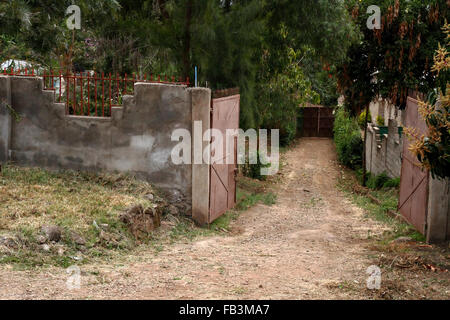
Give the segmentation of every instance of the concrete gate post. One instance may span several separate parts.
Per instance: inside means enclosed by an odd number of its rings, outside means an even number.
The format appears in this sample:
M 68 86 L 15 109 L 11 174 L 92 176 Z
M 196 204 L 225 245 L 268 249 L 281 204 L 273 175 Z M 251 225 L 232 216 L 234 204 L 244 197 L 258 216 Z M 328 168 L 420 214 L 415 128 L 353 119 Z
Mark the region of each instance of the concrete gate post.
M 426 235 L 428 243 L 435 243 L 450 240 L 450 180 L 448 179 L 442 180 L 432 179 L 430 175 L 429 186 L 428 211 L 427 220 L 427 226 Z
M 0 164 L 9 161 L 9 152 L 11 139 L 12 121 L 12 116 L 8 107 L 11 106 L 11 84 L 10 77 L 6 76 L 0 76 Z
M 190 89 L 192 102 L 192 186 L 192 217 L 197 224 L 204 225 L 208 223 L 209 219 L 210 183 L 210 166 L 202 160 L 202 164 L 196 164 L 194 161 L 195 158 L 202 158 L 203 154 L 194 154 L 194 147 L 195 141 L 202 141 L 202 151 L 206 148 L 209 143 L 208 141 L 203 141 L 203 135 L 207 130 L 211 128 L 211 115 L 210 111 L 211 105 L 211 90 L 204 88 L 195 88 Z M 201 121 L 201 131 L 194 128 L 199 125 L 199 121 Z

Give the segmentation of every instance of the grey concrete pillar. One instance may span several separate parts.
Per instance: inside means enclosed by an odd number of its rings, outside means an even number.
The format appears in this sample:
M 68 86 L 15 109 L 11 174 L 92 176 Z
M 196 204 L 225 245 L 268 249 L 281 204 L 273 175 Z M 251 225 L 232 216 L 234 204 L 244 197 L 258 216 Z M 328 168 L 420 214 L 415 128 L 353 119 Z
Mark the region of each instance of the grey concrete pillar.
M 450 179 L 443 180 L 433 179 L 430 176 L 429 185 L 428 212 L 427 219 L 427 226 L 426 235 L 428 243 L 433 243 L 445 241 L 450 239 Z
M 375 137 L 374 139 L 375 134 L 371 124 L 368 124 L 367 139 L 366 146 L 365 144 L 366 160 L 366 169 L 369 173 L 373 171 L 372 166 L 373 158 L 372 160 L 373 154 L 373 148 Z
M 10 77 L 6 76 L 0 76 L 0 163 L 6 163 L 9 159 L 9 152 L 11 139 L 12 121 L 12 117 L 9 108 L 11 105 L 11 84 Z
M 204 88 L 195 88 L 190 89 L 192 101 L 192 217 L 197 224 L 204 225 L 209 222 L 210 178 L 210 167 L 207 163 L 197 164 L 194 161 L 195 157 L 200 157 L 203 155 L 194 154 L 194 146 L 195 140 L 202 141 L 202 151 L 206 148 L 209 142 L 202 139 L 204 132 L 211 128 L 210 119 L 211 97 L 211 90 Z M 199 130 L 195 130 L 195 127 L 199 127 L 199 121 L 201 121 L 201 133 Z

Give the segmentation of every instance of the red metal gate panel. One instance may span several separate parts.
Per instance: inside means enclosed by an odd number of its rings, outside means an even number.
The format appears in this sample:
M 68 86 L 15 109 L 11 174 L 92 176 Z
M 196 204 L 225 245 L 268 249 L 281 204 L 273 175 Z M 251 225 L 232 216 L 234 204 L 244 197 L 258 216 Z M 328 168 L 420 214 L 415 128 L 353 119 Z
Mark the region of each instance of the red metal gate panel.
M 406 218 L 406 220 L 416 227 L 419 232 L 425 234 L 427 210 L 428 204 L 428 188 L 429 172 L 421 168 L 416 156 L 409 150 L 410 142 L 408 138 L 404 135 L 403 148 L 403 154 L 400 186 L 399 209 L 400 213 Z M 426 134 L 427 130 L 426 124 L 423 120 L 418 112 L 418 101 L 409 97 L 407 102 L 407 106 L 404 112 L 406 113 L 404 127 L 416 128 L 418 135 Z
M 309 105 L 303 108 L 303 137 L 332 137 L 333 133 L 334 117 L 332 108 L 328 108 L 321 106 Z
M 236 203 L 236 186 L 237 158 L 237 137 L 233 137 L 234 141 L 234 148 L 228 155 L 225 141 L 223 144 L 223 150 L 224 160 L 222 164 L 217 161 L 212 163 L 210 169 L 210 202 L 209 223 L 214 221 L 228 210 L 234 207 Z M 225 140 L 226 133 L 227 129 L 239 129 L 239 123 L 240 95 L 234 95 L 225 98 L 213 99 L 212 104 L 211 128 L 220 130 Z
M 334 120 L 333 109 L 331 108 L 327 108 L 323 107 L 325 108 L 319 108 L 319 137 L 333 137 L 333 132 Z
M 303 136 L 306 137 L 314 137 L 318 136 L 319 130 L 319 117 L 318 108 L 310 107 L 305 107 L 303 113 Z

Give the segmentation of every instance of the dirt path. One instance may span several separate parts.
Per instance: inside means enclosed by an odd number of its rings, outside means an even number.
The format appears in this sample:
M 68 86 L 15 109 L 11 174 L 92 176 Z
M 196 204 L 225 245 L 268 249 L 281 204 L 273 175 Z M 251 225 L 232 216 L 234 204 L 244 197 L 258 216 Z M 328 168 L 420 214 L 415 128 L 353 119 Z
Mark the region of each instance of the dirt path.
M 71 291 L 66 289 L 67 274 L 61 269 L 47 269 L 43 271 L 15 271 L 0 267 L 0 298 L 36 299 L 70 298 L 167 299 L 307 299 L 364 298 L 366 290 L 366 270 L 371 264 L 366 244 L 369 230 L 373 234 L 382 231 L 383 226 L 372 220 L 363 218 L 363 212 L 350 203 L 336 188 L 336 179 L 339 173 L 332 141 L 324 139 L 303 139 L 297 146 L 288 152 L 282 178 L 277 191 L 277 203 L 272 206 L 258 205 L 243 213 L 233 224 L 234 233 L 226 236 L 219 236 L 201 239 L 193 242 L 179 243 L 166 247 L 157 255 L 149 251 L 142 252 L 138 262 L 132 261 L 120 265 L 90 266 L 83 266 L 81 288 Z M 360 293 L 337 290 L 341 283 L 351 283 Z

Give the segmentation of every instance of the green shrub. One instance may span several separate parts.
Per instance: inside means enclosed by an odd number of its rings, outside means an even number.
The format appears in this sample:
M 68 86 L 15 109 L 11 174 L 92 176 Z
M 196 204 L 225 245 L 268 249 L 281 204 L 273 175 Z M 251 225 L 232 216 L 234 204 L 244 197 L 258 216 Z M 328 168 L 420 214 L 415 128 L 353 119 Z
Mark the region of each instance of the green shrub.
M 334 137 L 339 161 L 344 165 L 352 169 L 356 169 L 361 166 L 362 162 L 363 146 L 360 130 L 356 119 L 349 116 L 348 112 L 342 107 L 337 108 L 334 126 Z
M 284 121 L 284 125 L 280 127 L 280 146 L 287 146 L 296 138 L 297 134 L 297 126 L 298 126 L 296 117 L 291 118 L 293 119 L 287 119 Z
M 383 188 L 398 188 L 400 185 L 400 178 L 393 178 L 395 179 L 391 179 L 384 183 Z
M 367 188 L 378 190 L 383 189 L 395 188 L 398 188 L 400 184 L 400 178 L 393 178 L 388 177 L 386 173 L 382 173 L 378 175 L 375 175 L 369 172 L 368 173 Z M 358 177 L 361 182 L 362 180 L 362 174 L 358 174 Z
M 255 164 L 251 164 L 250 165 L 248 157 L 246 160 L 246 164 L 244 165 L 243 172 L 244 175 L 253 179 L 257 179 L 262 181 L 266 180 L 267 176 L 263 175 L 261 175 L 261 169 L 270 167 L 270 164 L 263 164 L 260 160 L 260 154 L 258 151 L 257 156 L 257 163 Z
M 303 128 L 304 120 L 303 116 L 304 110 L 305 109 L 301 108 L 297 111 L 297 122 L 296 120 L 297 126 L 297 137 L 301 136 L 303 132 Z M 281 146 L 283 146 L 282 144 Z
M 365 125 L 366 112 L 365 110 L 361 112 L 358 118 L 358 124 L 361 129 L 364 129 Z M 370 124 L 372 117 L 371 119 L 371 114 L 369 109 L 368 121 Z
M 390 179 L 387 175 L 386 173 L 382 173 L 378 175 L 373 175 L 371 174 L 367 182 L 367 187 L 371 189 L 375 189 L 378 190 L 383 188 L 385 183 L 387 183 Z
M 385 121 L 384 117 L 383 117 L 379 115 L 378 115 L 376 119 L 376 124 L 379 126 L 385 126 Z

